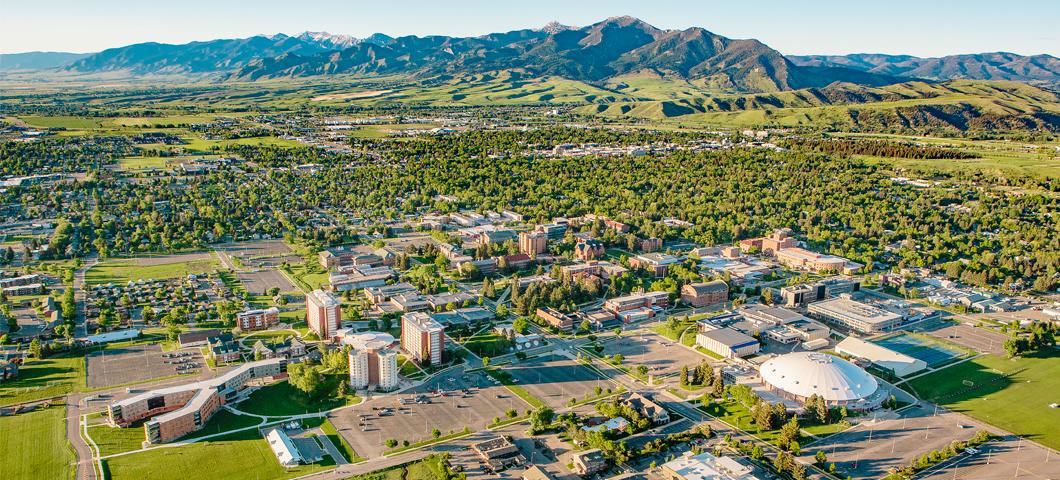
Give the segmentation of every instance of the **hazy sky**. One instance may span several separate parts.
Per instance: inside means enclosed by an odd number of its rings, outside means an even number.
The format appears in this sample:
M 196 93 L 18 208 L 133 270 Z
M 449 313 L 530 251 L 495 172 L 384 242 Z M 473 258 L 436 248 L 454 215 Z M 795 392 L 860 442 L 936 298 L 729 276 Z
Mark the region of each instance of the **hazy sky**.
M 438 34 L 466 36 L 540 26 L 554 19 L 568 25 L 586 25 L 610 16 L 633 15 L 661 28 L 685 28 L 696 25 L 732 38 L 756 38 L 786 54 L 836 54 L 866 52 L 931 56 L 992 51 L 1060 55 L 1060 0 L 1011 0 L 1002 2 L 981 0 L 878 0 L 871 2 L 855 0 L 699 0 L 535 0 L 515 2 L 510 0 L 390 0 L 386 1 L 292 0 L 164 0 L 64 0 L 34 1 L 0 0 L 0 53 L 46 50 L 88 52 L 146 41 L 172 43 L 277 33 L 295 34 L 306 30 L 350 34 L 362 37 L 378 31 L 395 36 Z

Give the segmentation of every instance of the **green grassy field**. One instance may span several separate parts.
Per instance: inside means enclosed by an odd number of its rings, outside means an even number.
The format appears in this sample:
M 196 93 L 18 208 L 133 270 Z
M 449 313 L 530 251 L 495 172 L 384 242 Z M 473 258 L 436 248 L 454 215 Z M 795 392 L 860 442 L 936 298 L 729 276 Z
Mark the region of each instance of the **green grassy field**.
M 447 480 L 453 477 L 447 473 L 447 467 L 442 457 L 436 454 L 432 454 L 420 460 L 405 464 L 351 477 L 346 480 Z
M 219 263 L 211 253 L 209 259 L 180 260 L 175 257 L 175 262 L 150 265 L 140 265 L 136 259 L 112 259 L 101 262 L 87 271 L 85 279 L 89 285 L 112 283 L 124 283 L 141 279 L 166 279 L 182 277 L 191 274 L 198 274 L 210 272 L 220 267 Z
M 207 471 L 212 478 L 288 479 L 327 469 L 334 464 L 326 459 L 320 464 L 304 465 L 286 469 L 279 464 L 268 444 L 256 430 L 248 430 L 210 440 L 172 448 L 159 448 L 104 460 L 104 469 L 108 478 L 115 480 L 183 480 L 201 478 Z
M 328 419 L 322 423 L 320 427 L 323 432 L 328 438 L 342 453 L 350 463 L 355 463 L 366 460 L 364 458 L 357 454 L 350 444 L 341 436 L 333 424 Z
M 76 471 L 76 458 L 66 437 L 65 422 L 65 405 L 54 405 L 50 408 L 12 416 L 0 416 L 0 477 L 5 480 L 72 479 Z
M 1001 428 L 1054 448 L 1060 448 L 1060 410 L 1048 406 L 1057 401 L 1056 392 L 1060 391 L 1060 356 L 1054 354 L 1010 359 L 992 355 L 985 355 L 970 361 L 954 365 L 913 380 L 908 385 L 917 395 Z M 963 384 L 966 380 L 975 384 L 971 386 Z
M 478 334 L 469 338 L 463 345 L 478 356 L 486 356 L 493 357 L 505 354 L 509 352 L 512 343 L 506 337 L 492 332 Z
M 356 403 L 360 400 L 356 397 L 348 397 L 344 399 L 339 399 L 325 395 L 318 399 L 312 399 L 286 381 L 282 381 L 263 387 L 252 393 L 248 399 L 238 404 L 235 408 L 246 413 L 269 416 L 284 416 L 326 411 L 346 405 Z M 325 382 L 329 384 L 336 384 L 342 379 L 340 375 L 325 375 Z
M 83 357 L 67 357 L 57 356 L 41 360 L 31 360 L 20 368 L 17 380 L 0 383 L 0 405 L 8 405 L 64 395 L 77 388 L 85 388 L 85 366 Z
M 137 156 L 135 157 L 128 157 L 119 159 L 118 165 L 121 170 L 128 171 L 135 171 L 153 169 L 161 170 L 166 169 L 168 158 L 164 157 L 151 157 Z
M 38 128 L 53 128 L 82 129 L 99 128 L 102 124 L 101 119 L 89 117 L 65 116 L 27 116 L 19 118 L 29 125 Z

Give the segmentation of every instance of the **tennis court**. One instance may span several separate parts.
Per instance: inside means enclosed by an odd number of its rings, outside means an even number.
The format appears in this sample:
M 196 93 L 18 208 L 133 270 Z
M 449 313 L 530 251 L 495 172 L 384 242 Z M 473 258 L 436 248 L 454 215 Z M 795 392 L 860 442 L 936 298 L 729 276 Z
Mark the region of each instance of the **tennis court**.
M 921 335 L 903 332 L 874 339 L 870 342 L 923 361 L 931 367 L 935 367 L 948 363 L 954 359 L 965 356 L 967 352 L 955 346 L 947 345 L 938 340 Z

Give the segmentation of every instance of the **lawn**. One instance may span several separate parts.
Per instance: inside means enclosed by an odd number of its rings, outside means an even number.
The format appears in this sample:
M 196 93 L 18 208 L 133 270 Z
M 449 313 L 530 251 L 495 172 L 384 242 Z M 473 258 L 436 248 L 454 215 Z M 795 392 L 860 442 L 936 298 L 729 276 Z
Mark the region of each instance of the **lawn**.
M 89 426 L 88 434 L 99 449 L 99 455 L 103 457 L 120 453 L 139 450 L 146 439 L 146 434 L 141 422 L 127 428 L 112 427 L 104 422 Z
M 264 387 L 252 393 L 248 399 L 236 405 L 236 409 L 253 414 L 269 416 L 285 416 L 327 411 L 347 405 L 354 404 L 360 400 L 356 397 L 349 397 L 341 399 L 325 395 L 318 399 L 312 399 L 285 380 Z M 322 389 L 326 391 L 333 391 L 332 385 L 343 379 L 342 375 L 324 375 L 328 384 Z
M 298 466 L 286 469 L 278 463 L 274 454 L 257 430 L 252 429 L 223 436 L 216 439 L 170 448 L 159 448 L 104 460 L 104 468 L 107 478 L 115 480 L 133 479 L 138 480 L 183 480 L 203 477 L 205 471 L 213 478 L 284 479 L 298 477 L 329 468 L 334 464 L 326 459 L 325 463 Z
M 89 117 L 67 116 L 26 116 L 20 118 L 28 125 L 39 128 L 87 129 L 98 128 L 102 125 L 100 118 Z
M 686 330 L 695 326 L 696 322 L 690 319 L 685 320 L 685 317 L 673 317 L 671 318 L 652 326 L 651 330 L 673 341 L 680 341 L 683 345 L 690 346 L 695 345 L 695 329 L 685 334 Z M 671 325 L 671 319 L 676 321 Z
M 314 267 L 312 272 L 305 264 L 289 266 L 285 271 L 299 288 L 306 292 L 318 289 L 330 283 L 329 277 L 327 272 L 319 272 L 319 267 Z
M 143 279 L 166 279 L 182 277 L 191 274 L 200 274 L 210 272 L 219 268 L 219 263 L 211 254 L 210 258 L 149 265 L 142 265 L 135 259 L 115 259 L 103 261 L 89 269 L 86 274 L 86 282 L 90 285 L 110 283 L 123 283 Z
M 1056 392 L 1060 391 L 1060 358 L 1054 353 L 1050 355 L 1043 354 L 1013 359 L 992 355 L 985 355 L 966 362 L 954 365 L 913 380 L 908 384 L 917 395 L 1001 428 L 1054 448 L 1060 448 L 1060 412 L 1048 406 L 1057 401 Z M 973 386 L 965 385 L 965 380 L 972 382 Z
M 505 337 L 496 333 L 490 332 L 484 333 L 470 337 L 463 345 L 468 349 L 480 357 L 484 356 L 495 357 L 508 353 L 513 343 Z
M 252 347 L 258 340 L 260 340 L 267 345 L 281 343 L 289 337 L 295 336 L 295 332 L 290 330 L 268 330 L 266 331 L 261 331 L 253 332 L 239 339 L 242 344 L 248 347 Z
M 433 454 L 419 460 L 405 464 L 351 477 L 346 480 L 446 480 L 454 477 L 447 473 L 448 467 L 441 456 Z
M 66 437 L 65 405 L 54 405 L 49 408 L 12 416 L 0 416 L 0 476 L 5 480 L 60 479 L 72 479 L 76 470 L 76 458 Z
M 77 388 L 83 388 L 85 384 L 85 369 L 83 357 L 56 356 L 42 360 L 34 360 L 28 362 L 20 368 L 17 380 L 0 383 L 0 405 L 7 405 L 64 395 Z

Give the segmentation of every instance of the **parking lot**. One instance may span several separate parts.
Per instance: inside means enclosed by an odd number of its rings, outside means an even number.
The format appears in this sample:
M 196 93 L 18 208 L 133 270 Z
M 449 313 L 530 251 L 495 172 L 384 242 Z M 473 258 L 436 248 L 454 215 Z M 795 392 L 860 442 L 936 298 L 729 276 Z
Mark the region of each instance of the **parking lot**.
M 907 465 L 916 458 L 933 450 L 942 449 L 954 440 L 967 440 L 974 436 L 978 430 L 979 424 L 966 416 L 940 408 L 936 411 L 934 405 L 924 405 L 907 410 L 898 418 L 867 422 L 803 447 L 803 458 L 811 461 L 814 454 L 819 450 L 825 452 L 830 462 L 834 462 L 842 475 L 857 478 L 878 478 L 886 476 L 890 468 Z
M 484 373 L 465 374 L 461 368 L 456 368 L 434 378 L 410 391 L 399 394 L 378 395 L 355 407 L 330 413 L 331 421 L 359 455 L 369 458 L 380 456 L 388 449 L 383 443 L 388 439 L 413 443 L 431 438 L 432 430 L 436 428 L 444 435 L 451 431 L 462 431 L 466 425 L 474 431 L 482 429 L 491 423 L 495 417 L 503 418 L 507 409 L 515 409 L 522 415 L 531 406 L 502 386 L 494 385 Z M 400 400 L 414 397 L 419 394 L 427 394 L 430 404 L 402 404 Z M 433 393 L 439 390 L 451 393 L 446 396 L 438 396 Z M 392 415 L 383 413 L 384 408 L 392 410 Z M 363 429 L 361 425 L 361 415 L 365 415 Z M 468 389 L 468 394 L 463 394 L 462 389 Z
M 615 384 L 595 371 L 567 357 L 555 354 L 549 354 L 520 361 L 503 369 L 512 375 L 516 382 L 534 396 L 553 408 L 563 408 L 571 398 L 581 399 L 587 395 L 593 395 L 596 386 L 604 390 L 608 388 L 615 389 Z
M 624 357 L 623 364 L 632 367 L 643 365 L 647 366 L 652 374 L 657 377 L 677 376 L 683 366 L 693 367 L 705 361 L 712 361 L 712 359 L 665 337 L 649 331 L 643 331 L 636 334 L 629 334 L 603 342 L 604 348 L 603 355 L 611 355 L 620 354 Z
M 250 293 L 255 295 L 264 294 L 271 288 L 276 288 L 281 292 L 297 291 L 296 287 L 280 271 L 273 269 L 260 269 L 260 270 L 244 272 L 238 272 L 237 276 L 239 280 Z
M 1006 339 L 1004 335 L 966 324 L 941 320 L 927 325 L 919 324 L 915 330 L 922 333 L 969 348 L 977 352 L 996 354 L 1000 355 L 1005 353 L 1003 345 Z
M 1035 479 L 1060 478 L 1060 459 L 1057 454 L 1039 445 L 1027 441 L 1023 441 L 1016 437 L 1007 436 L 999 440 L 988 443 L 979 448 L 977 453 L 961 455 L 924 472 L 917 478 L 934 480 L 965 479 L 991 480 L 996 479 Z
M 89 353 L 86 357 L 87 373 L 87 386 L 92 389 L 145 381 L 156 378 L 170 376 L 180 373 L 198 373 L 205 362 L 197 350 L 189 349 L 178 351 L 187 355 L 179 357 L 164 357 L 160 344 L 150 344 L 116 348 L 109 348 Z

